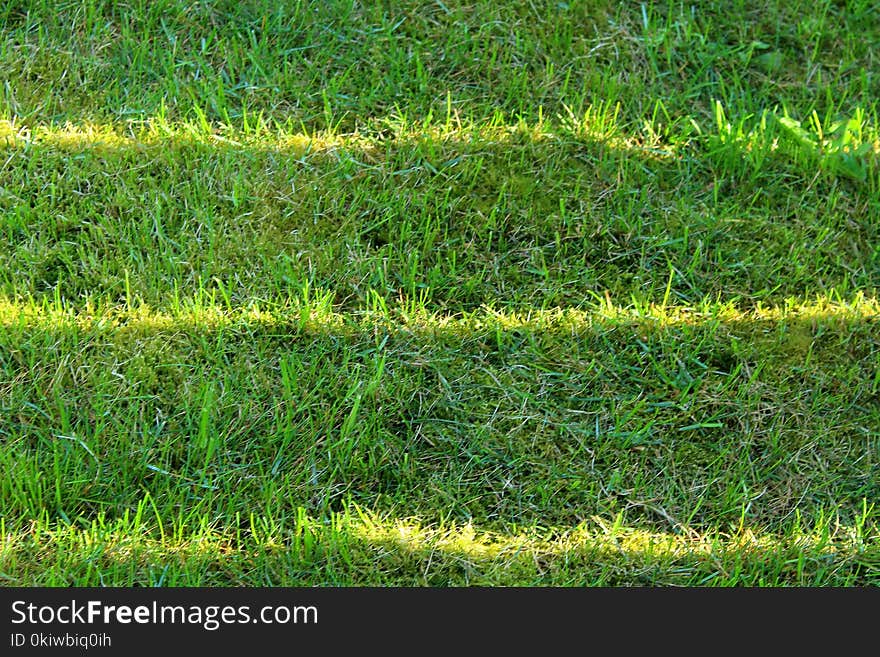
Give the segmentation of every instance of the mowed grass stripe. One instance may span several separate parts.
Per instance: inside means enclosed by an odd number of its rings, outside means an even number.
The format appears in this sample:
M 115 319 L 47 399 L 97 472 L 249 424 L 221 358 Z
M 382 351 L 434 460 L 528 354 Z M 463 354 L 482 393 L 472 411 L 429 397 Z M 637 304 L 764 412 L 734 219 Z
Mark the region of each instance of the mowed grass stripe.
M 501 3 L 409 0 L 369 4 L 352 1 L 315 3 L 143 1 L 40 2 L 9 2 L 0 12 L 4 30 L 0 46 L 0 77 L 10 81 L 0 97 L 0 111 L 27 121 L 116 122 L 149 118 L 161 108 L 169 119 L 229 122 L 259 116 L 305 124 L 310 131 L 336 127 L 348 132 L 372 116 L 444 117 L 449 103 L 467 119 L 486 119 L 498 110 L 507 117 L 562 114 L 567 106 L 578 115 L 591 103 L 621 101 L 621 117 L 635 124 L 653 115 L 664 125 L 688 116 L 711 121 L 713 98 L 738 114 L 759 113 L 765 107 L 783 107 L 805 122 L 815 109 L 823 120 L 836 114 L 851 116 L 856 108 L 880 97 L 877 79 L 869 73 L 880 34 L 876 8 L 870 0 L 772 3 L 760 6 L 744 1 L 690 5 L 664 3 L 625 4 L 596 0 L 538 3 L 522 0 Z
M 593 313 L 560 310 L 519 316 L 488 310 L 453 319 L 404 308 L 359 315 L 335 314 L 325 297 L 284 308 L 230 310 L 194 302 L 174 316 L 140 308 L 67 309 L 7 302 L 2 307 L 5 461 L 13 477 L 3 486 L 7 510 L 31 518 L 52 507 L 60 519 L 131 513 L 147 491 L 164 522 L 184 508 L 195 508 L 227 537 L 234 519 L 261 508 L 284 523 L 301 507 L 325 515 L 353 502 L 384 513 L 415 515 L 429 523 L 470 520 L 501 534 L 522 526 L 573 526 L 593 516 L 612 517 L 625 511 L 632 527 L 650 531 L 716 533 L 741 528 L 784 535 L 793 522 L 835 514 L 851 524 L 860 512 L 866 527 L 876 527 L 877 498 L 878 308 L 876 300 L 825 301 L 743 312 L 732 307 L 624 309 L 598 304 Z M 52 463 L 52 477 L 36 476 L 45 463 Z
M 717 136 L 685 138 L 657 153 L 610 119 L 586 115 L 570 124 L 395 125 L 387 138 L 326 133 L 314 135 L 268 129 L 258 133 L 158 121 L 130 137 L 111 126 L 36 128 L 29 136 L 8 123 L 6 158 L 1 172 L 0 285 L 5 294 L 76 298 L 102 296 L 118 301 L 132 294 L 155 307 L 168 308 L 176 296 L 206 287 L 223 290 L 234 304 L 282 296 L 307 283 L 333 291 L 335 303 L 348 310 L 367 306 L 375 292 L 387 303 L 406 297 L 452 313 L 496 302 L 516 309 L 575 307 L 599 293 L 646 304 L 661 299 L 669 287 L 676 302 L 692 306 L 707 298 L 776 303 L 814 293 L 875 294 L 880 271 L 871 189 L 879 172 L 873 150 L 860 157 L 868 179 L 858 183 L 821 161 L 807 158 L 783 136 L 727 141 Z M 865 126 L 862 144 L 872 147 L 875 126 Z M 759 148 L 767 152 L 754 166 L 742 164 Z

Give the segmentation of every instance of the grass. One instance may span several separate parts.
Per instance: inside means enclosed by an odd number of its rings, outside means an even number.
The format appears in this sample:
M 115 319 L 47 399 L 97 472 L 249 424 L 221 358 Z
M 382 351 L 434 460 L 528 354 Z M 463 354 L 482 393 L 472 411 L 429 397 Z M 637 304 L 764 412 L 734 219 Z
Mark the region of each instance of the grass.
M 507 585 L 876 586 L 880 581 L 880 126 L 878 122 L 880 15 L 868 1 L 745 3 L 474 2 L 33 2 L 5 2 L 0 12 L 0 468 L 0 582 L 9 585 Z

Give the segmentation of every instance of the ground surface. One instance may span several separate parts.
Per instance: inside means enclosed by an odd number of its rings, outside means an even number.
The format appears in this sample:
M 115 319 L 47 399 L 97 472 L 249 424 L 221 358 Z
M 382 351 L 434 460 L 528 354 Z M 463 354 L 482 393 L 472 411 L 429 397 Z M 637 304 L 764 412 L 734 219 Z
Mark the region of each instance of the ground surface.
M 880 580 L 880 178 L 877 103 L 880 92 L 880 17 L 873 2 L 665 3 L 561 2 L 87 2 L 4 2 L 0 11 L 0 578 L 7 585 L 467 585 L 876 585 Z

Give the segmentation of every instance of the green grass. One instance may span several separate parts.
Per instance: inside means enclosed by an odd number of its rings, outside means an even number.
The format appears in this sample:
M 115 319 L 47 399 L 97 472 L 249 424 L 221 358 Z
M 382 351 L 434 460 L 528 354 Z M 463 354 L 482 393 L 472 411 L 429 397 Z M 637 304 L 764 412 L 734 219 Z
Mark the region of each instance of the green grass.
M 880 14 L 871 2 L 695 3 L 525 2 L 42 2 L 3 2 L 0 15 L 0 466 L 0 580 L 5 585 L 508 585 L 877 586 L 880 580 L 880 80 Z

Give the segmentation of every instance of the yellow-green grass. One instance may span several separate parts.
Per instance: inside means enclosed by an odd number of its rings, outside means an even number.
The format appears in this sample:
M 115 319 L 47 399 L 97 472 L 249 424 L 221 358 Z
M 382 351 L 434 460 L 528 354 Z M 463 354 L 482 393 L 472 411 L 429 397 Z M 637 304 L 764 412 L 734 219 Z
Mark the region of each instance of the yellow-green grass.
M 0 8 L 0 411 L 0 582 L 9 585 L 876 585 L 880 579 L 880 182 L 876 63 L 880 26 L 872 2 L 731 3 L 483 2 L 90 2 L 10 2 Z

